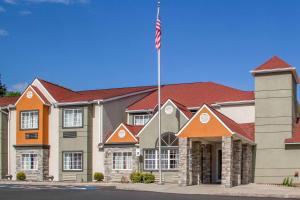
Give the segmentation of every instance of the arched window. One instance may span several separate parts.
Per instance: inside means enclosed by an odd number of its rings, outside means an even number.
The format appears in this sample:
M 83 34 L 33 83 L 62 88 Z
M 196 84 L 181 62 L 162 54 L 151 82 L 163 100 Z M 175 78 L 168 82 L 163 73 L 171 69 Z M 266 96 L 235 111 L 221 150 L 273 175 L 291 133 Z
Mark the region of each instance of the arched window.
M 165 170 L 174 170 L 178 169 L 179 157 L 179 144 L 178 139 L 175 135 L 174 133 L 168 132 L 169 133 L 164 133 L 161 137 L 161 148 L 162 146 L 161 153 L 161 159 L 162 169 Z M 154 149 L 148 149 L 144 150 L 144 168 L 147 170 L 157 170 L 158 168 L 158 139 L 156 142 L 156 148 Z
M 168 132 L 169 133 L 164 133 L 161 137 L 161 146 L 164 147 L 178 147 L 179 145 L 178 139 L 175 135 L 174 133 Z M 158 149 L 158 141 L 157 139 L 156 146 Z

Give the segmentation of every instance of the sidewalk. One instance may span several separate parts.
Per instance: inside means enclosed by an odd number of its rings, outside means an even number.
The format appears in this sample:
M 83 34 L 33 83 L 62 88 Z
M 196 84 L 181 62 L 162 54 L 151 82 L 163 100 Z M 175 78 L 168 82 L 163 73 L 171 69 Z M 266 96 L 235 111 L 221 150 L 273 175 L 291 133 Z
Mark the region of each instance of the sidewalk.
M 115 187 L 116 189 L 123 190 L 147 191 L 156 192 L 168 193 L 189 194 L 201 194 L 210 195 L 233 196 L 261 197 L 289 198 L 300 198 L 300 188 L 292 187 L 287 187 L 272 185 L 255 184 L 243 185 L 231 188 L 225 188 L 220 185 L 201 185 L 193 186 L 181 187 L 176 184 L 167 184 L 163 185 L 153 184 L 134 184 L 130 183 L 126 184 L 116 183 L 99 183 L 95 182 L 83 183 L 56 182 L 30 182 L 8 181 L 0 181 L 0 185 L 3 184 L 13 184 L 32 185 L 36 185 L 71 186 L 69 185 L 78 186 L 88 186 L 111 187 Z

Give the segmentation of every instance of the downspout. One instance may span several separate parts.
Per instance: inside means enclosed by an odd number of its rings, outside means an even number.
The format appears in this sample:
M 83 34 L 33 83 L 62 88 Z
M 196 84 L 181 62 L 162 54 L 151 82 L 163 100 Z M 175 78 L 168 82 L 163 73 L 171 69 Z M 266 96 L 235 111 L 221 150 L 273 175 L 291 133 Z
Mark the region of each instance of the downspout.
M 101 132 L 102 134 L 101 128 L 102 130 L 102 109 L 100 105 L 101 105 L 99 100 L 98 99 L 97 103 L 99 107 L 99 112 L 98 110 L 99 118 L 99 122 L 98 126 L 99 132 L 99 142 L 98 140 L 99 144 L 102 144 L 103 138 L 102 140 L 102 136 Z

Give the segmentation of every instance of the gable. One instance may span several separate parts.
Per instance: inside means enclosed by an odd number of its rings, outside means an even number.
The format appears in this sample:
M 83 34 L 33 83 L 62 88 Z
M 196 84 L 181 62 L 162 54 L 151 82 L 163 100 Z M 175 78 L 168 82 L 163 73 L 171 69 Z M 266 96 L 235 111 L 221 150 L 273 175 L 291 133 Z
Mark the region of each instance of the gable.
M 43 100 L 31 86 L 29 86 L 23 93 L 21 97 L 17 100 L 16 105 L 16 107 L 20 107 L 26 109 L 36 109 L 36 107 L 40 106 L 45 104 L 44 100 Z
M 177 135 L 179 137 L 185 138 L 200 137 L 213 137 L 230 136 L 232 135 L 232 131 L 210 110 L 205 104 L 193 117 L 180 131 Z
M 171 100 L 168 100 L 161 108 L 161 134 L 168 133 L 172 133 L 177 134 L 181 127 L 182 127 L 187 123 L 188 119 L 184 115 L 174 104 Z M 143 148 L 155 148 L 156 142 L 158 138 L 158 112 L 156 112 L 156 113 L 138 134 L 140 147 Z M 165 111 L 169 109 L 172 108 L 172 112 L 168 111 L 167 112 Z
M 131 132 L 122 124 L 111 134 L 111 135 L 106 141 L 105 143 L 108 144 L 125 143 L 137 143 L 137 140 Z

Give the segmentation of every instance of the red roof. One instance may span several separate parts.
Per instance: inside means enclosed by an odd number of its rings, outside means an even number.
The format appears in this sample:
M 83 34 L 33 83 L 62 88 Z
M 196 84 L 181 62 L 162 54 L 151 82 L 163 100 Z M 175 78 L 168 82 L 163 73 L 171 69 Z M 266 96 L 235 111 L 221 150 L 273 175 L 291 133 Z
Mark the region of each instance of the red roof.
M 154 89 L 156 87 L 152 86 L 146 86 L 134 87 L 120 88 L 102 89 L 96 90 L 74 91 L 70 89 L 64 87 L 41 79 L 38 79 L 53 97 L 56 101 L 61 102 L 76 102 L 83 101 L 102 100 L 107 99 L 124 95 L 132 93 L 139 92 L 150 89 Z
M 124 124 L 129 131 L 135 136 L 136 136 L 139 132 L 144 126 L 133 125 L 125 124 Z
M 211 82 L 198 82 L 194 83 L 175 84 L 165 85 L 161 87 L 161 93 L 162 105 L 169 99 L 179 102 L 189 108 L 192 107 L 201 107 L 204 103 L 211 104 L 219 102 L 240 101 L 250 100 L 254 100 L 254 91 L 243 91 L 219 84 Z M 129 110 L 153 110 L 157 104 L 157 90 L 146 97 L 136 102 L 127 108 Z
M 34 90 L 41 98 L 45 103 L 46 104 L 50 104 L 48 100 L 47 99 L 40 90 L 36 87 L 32 85 L 31 86 Z
M 0 97 L 0 107 L 4 107 L 10 105 L 10 104 L 14 105 L 18 99 L 20 97 L 18 96 L 14 97 Z
M 178 102 L 174 100 L 170 99 L 178 108 L 180 110 L 186 115 L 186 117 L 190 118 L 188 119 L 192 118 L 193 114 L 190 110 L 187 109 L 187 107 Z
M 294 130 L 292 136 L 292 138 L 285 139 L 285 143 L 300 143 L 300 124 L 299 119 L 297 119 L 297 123 L 295 125 Z
M 228 117 L 211 107 L 207 105 L 212 111 L 217 116 L 218 116 L 221 121 L 232 131 L 243 136 L 252 141 L 254 141 L 255 137 L 254 136 L 254 123 L 249 123 L 239 124 L 234 121 Z
M 283 60 L 280 58 L 276 56 L 273 56 L 273 57 L 261 65 L 254 69 L 254 71 L 266 70 L 279 69 L 291 68 L 291 65 L 287 63 Z

